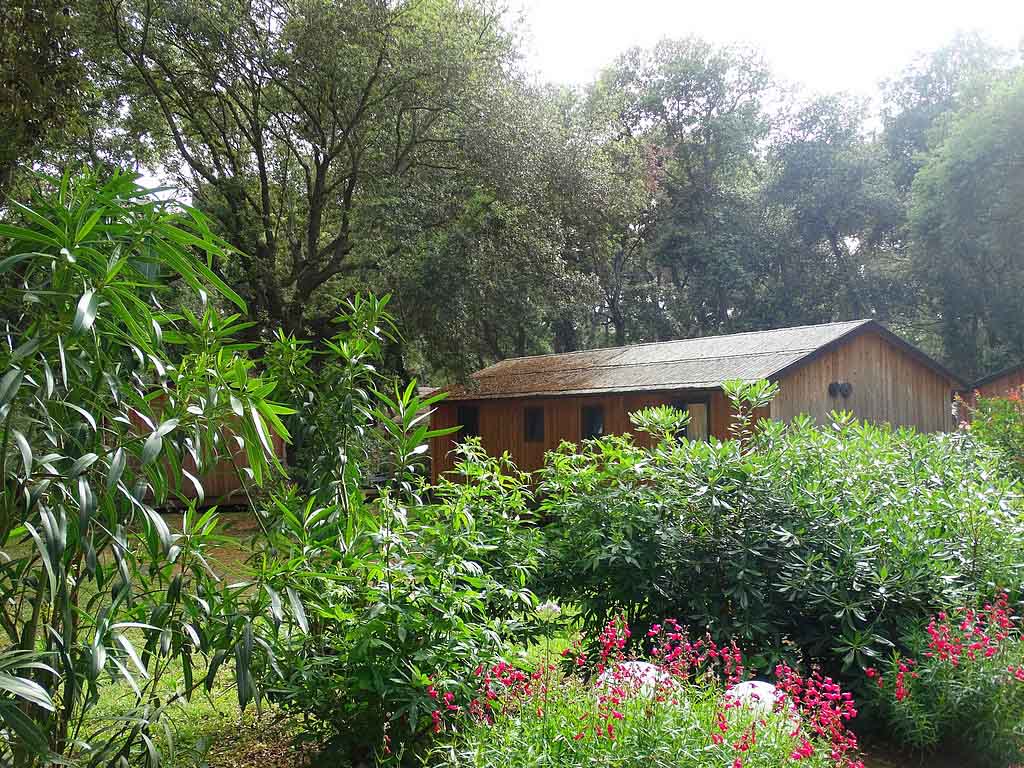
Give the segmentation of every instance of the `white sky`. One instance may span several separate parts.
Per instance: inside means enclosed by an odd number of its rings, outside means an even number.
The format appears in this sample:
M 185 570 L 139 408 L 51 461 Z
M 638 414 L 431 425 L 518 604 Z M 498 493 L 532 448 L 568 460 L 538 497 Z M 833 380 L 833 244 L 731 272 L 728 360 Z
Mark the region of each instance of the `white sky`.
M 1024 0 L 804 0 L 509 0 L 510 10 L 523 12 L 527 27 L 526 64 L 544 80 L 567 84 L 584 84 L 623 51 L 636 45 L 649 47 L 662 38 L 694 35 L 719 43 L 741 42 L 754 45 L 764 53 L 776 74 L 784 80 L 817 91 L 849 91 L 870 96 L 880 80 L 898 73 L 916 54 L 942 46 L 960 30 L 977 30 L 998 45 L 1017 50 L 1024 38 Z

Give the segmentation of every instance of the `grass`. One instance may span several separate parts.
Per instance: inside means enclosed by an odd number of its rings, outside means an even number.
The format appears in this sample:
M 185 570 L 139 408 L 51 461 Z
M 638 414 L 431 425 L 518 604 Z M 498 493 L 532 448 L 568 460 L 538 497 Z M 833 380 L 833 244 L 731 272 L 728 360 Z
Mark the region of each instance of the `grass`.
M 212 692 L 198 691 L 189 699 L 181 698 L 170 704 L 165 720 L 169 727 L 154 736 L 167 765 L 201 765 L 213 768 L 274 768 L 279 765 L 294 768 L 309 764 L 316 749 L 314 744 L 304 743 L 302 729 L 294 717 L 273 706 L 250 706 L 240 714 L 231 664 L 227 662 L 217 674 Z M 211 549 L 207 558 L 215 572 L 228 581 L 244 580 L 250 573 L 246 564 L 257 525 L 251 515 L 227 513 L 220 517 L 220 533 L 226 537 L 224 543 Z M 95 732 L 113 726 L 132 711 L 136 705 L 134 693 L 128 684 L 118 678 L 102 688 L 99 701 L 89 712 L 86 727 Z M 174 659 L 159 681 L 158 694 L 162 700 L 170 699 L 186 687 L 180 660 Z M 164 516 L 172 532 L 181 529 L 181 513 L 169 513 Z M 201 680 L 207 670 L 197 666 L 194 672 L 195 680 Z

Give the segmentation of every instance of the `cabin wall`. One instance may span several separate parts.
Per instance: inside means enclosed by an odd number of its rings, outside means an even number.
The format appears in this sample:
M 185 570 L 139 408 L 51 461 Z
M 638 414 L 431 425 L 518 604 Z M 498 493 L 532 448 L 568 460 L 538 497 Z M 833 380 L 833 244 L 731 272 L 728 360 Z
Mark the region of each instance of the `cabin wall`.
M 960 417 L 969 423 L 972 419 L 972 410 L 976 408 L 978 397 L 991 398 L 1003 398 L 1014 392 L 1019 392 L 1024 386 L 1024 365 L 1022 367 L 1012 370 L 979 386 L 975 386 L 969 390 L 960 392 L 959 395 L 966 407 L 961 409 Z
M 863 332 L 780 379 L 780 392 L 770 409 L 772 419 L 786 421 L 804 412 L 823 424 L 832 410 L 851 410 L 859 419 L 901 426 L 910 426 L 925 432 L 949 431 L 954 427 L 951 414 L 953 383 L 877 334 Z M 828 390 L 830 382 L 849 382 L 853 388 L 849 397 L 830 396 Z
M 974 389 L 981 397 L 1005 397 L 1013 391 L 1024 387 L 1024 367 L 1022 367 L 1011 371 Z
M 488 399 L 473 401 L 464 400 L 439 403 L 432 417 L 432 428 L 444 428 L 457 425 L 457 410 L 460 405 L 473 405 L 479 408 L 479 429 L 482 446 L 493 457 L 508 451 L 520 469 L 534 471 L 543 465 L 545 452 L 555 448 L 563 441 L 579 443 L 581 434 L 580 414 L 583 406 L 604 405 L 604 429 L 606 434 L 632 433 L 629 414 L 647 407 L 671 403 L 680 400 L 707 400 L 709 405 L 709 433 L 715 437 L 726 440 L 731 419 L 728 401 L 720 390 L 686 390 L 612 394 L 592 396 L 566 396 Z M 449 436 L 432 439 L 431 450 L 433 479 L 453 468 L 452 449 L 461 436 L 456 433 Z M 541 407 L 544 411 L 544 441 L 526 442 L 524 438 L 524 410 L 529 407 Z M 642 433 L 636 433 L 637 442 L 645 444 L 650 438 Z

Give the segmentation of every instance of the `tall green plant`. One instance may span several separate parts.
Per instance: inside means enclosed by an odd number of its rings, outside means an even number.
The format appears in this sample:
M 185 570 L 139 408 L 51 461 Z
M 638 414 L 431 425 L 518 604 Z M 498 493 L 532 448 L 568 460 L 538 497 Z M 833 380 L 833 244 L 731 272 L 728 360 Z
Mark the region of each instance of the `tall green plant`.
M 1010 392 L 1007 397 L 979 397 L 976 406 L 971 412 L 970 433 L 977 441 L 998 451 L 1002 458 L 1007 471 L 1024 480 L 1024 388 L 1019 388 Z
M 830 424 L 820 427 L 804 416 L 787 425 L 765 421 L 741 440 L 695 442 L 679 439 L 658 413 L 636 414 L 635 423 L 663 436 L 652 448 L 637 446 L 629 437 L 610 436 L 550 453 L 540 476 L 541 512 L 554 522 L 546 531 L 548 553 L 540 592 L 579 603 L 584 624 L 596 629 L 620 613 L 638 628 L 667 617 L 709 629 L 718 639 L 736 637 L 752 651 L 789 655 L 845 673 L 870 663 L 934 608 L 969 600 L 998 586 L 1018 586 L 1024 530 L 1020 522 L 1021 486 L 1002 471 L 994 455 L 960 436 L 930 435 L 857 421 L 850 414 L 834 413 Z M 755 386 L 734 391 L 734 408 L 741 409 L 740 397 L 750 396 L 749 405 L 762 408 L 766 387 Z
M 256 578 L 270 595 L 288 595 L 288 611 L 278 602 L 276 624 L 260 623 L 258 637 L 273 648 L 275 664 L 265 664 L 260 682 L 285 706 L 309 716 L 308 728 L 321 730 L 338 749 L 357 762 L 376 756 L 393 758 L 431 733 L 430 712 L 438 706 L 427 693 L 432 681 L 449 686 L 469 679 L 467 672 L 504 652 L 508 640 L 532 637 L 532 629 L 524 619 L 535 602 L 529 588 L 538 558 L 537 536 L 523 525 L 528 494 L 523 478 L 503 461 L 487 457 L 478 446 L 468 445 L 458 466 L 467 482 L 460 484 L 445 482 L 437 491 L 436 503 L 425 502 L 418 464 L 424 461 L 427 441 L 437 433 L 426 425 L 435 398 L 419 399 L 414 384 L 379 397 L 373 414 L 388 474 L 376 500 L 353 496 L 350 504 L 322 504 L 292 496 L 276 498 L 271 543 L 279 558 L 261 557 Z
M 394 319 L 387 309 L 391 296 L 357 295 L 345 302 L 342 313 L 334 320 L 339 330 L 320 346 L 279 330 L 267 347 L 263 361 L 268 373 L 276 382 L 275 399 L 292 404 L 295 412 L 285 420 L 294 442 L 290 457 L 290 476 L 305 491 L 316 495 L 321 502 L 349 505 L 353 497 L 369 486 L 374 467 L 380 463 L 380 442 L 373 439 L 373 412 L 377 392 L 387 389 L 390 380 L 380 369 L 386 344 L 398 339 Z
M 203 682 L 198 657 L 213 657 L 209 685 L 222 658 L 234 651 L 242 705 L 251 695 L 252 629 L 244 614 L 242 589 L 220 585 L 204 554 L 214 535 L 217 516 L 186 511 L 181 533 L 173 533 L 156 509 L 189 484 L 202 494 L 200 475 L 232 442 L 244 446 L 250 479 L 258 481 L 277 468 L 270 435 L 286 434 L 279 418 L 287 411 L 266 399 L 275 386 L 255 374 L 242 346 L 230 341 L 240 316 L 220 317 L 209 301 L 218 294 L 245 311 L 241 299 L 216 275 L 215 266 L 232 255 L 193 209 L 149 195 L 128 175 L 116 174 L 105 181 L 93 176 L 43 180 L 52 190 L 29 205 L 11 203 L 12 223 L 0 223 L 0 280 L 5 318 L 0 349 L 0 426 L 4 445 L 0 458 L 0 668 L 0 759 L 23 767 L 63 758 L 93 766 L 127 760 L 160 763 L 155 733 L 175 697 L 188 695 Z M 97 721 L 89 716 L 105 687 L 121 681 L 133 704 L 115 721 Z M 185 685 L 171 700 L 159 691 L 160 681 L 172 664 L 181 666 Z M 164 300 L 182 304 L 180 312 L 162 308 Z

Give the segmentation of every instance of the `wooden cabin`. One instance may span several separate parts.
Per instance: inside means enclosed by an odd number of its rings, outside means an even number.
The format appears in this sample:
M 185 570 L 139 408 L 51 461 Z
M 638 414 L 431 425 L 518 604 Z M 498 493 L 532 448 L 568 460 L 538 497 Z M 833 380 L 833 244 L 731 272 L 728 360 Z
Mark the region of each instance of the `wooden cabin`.
M 976 381 L 966 389 L 960 393 L 960 398 L 967 407 L 962 409 L 961 418 L 967 422 L 971 421 L 973 409 L 977 406 L 978 397 L 991 398 L 1004 398 L 1015 392 L 1024 392 L 1024 363 L 1017 365 L 999 370 Z
M 862 320 L 503 360 L 472 375 L 467 384 L 448 387 L 449 398 L 439 403 L 431 419 L 434 428 L 462 425 L 460 432 L 433 440 L 431 447 L 433 478 L 452 468 L 451 449 L 456 441 L 475 434 L 492 456 L 508 451 L 521 469 L 534 470 L 542 466 L 545 452 L 565 441 L 574 442 L 601 434 L 630 432 L 629 414 L 650 405 L 670 404 L 690 412 L 690 439 L 726 438 L 733 414 L 721 384 L 732 379 L 777 381 L 781 391 L 762 416 L 785 421 L 805 412 L 822 423 L 833 410 L 849 410 L 861 419 L 914 427 L 928 433 L 953 429 L 952 396 L 964 383 L 940 364 L 875 321 Z
M 1024 385 L 1024 363 L 1000 370 L 975 382 L 970 388 L 971 393 L 983 397 L 1005 397 L 1015 391 L 1019 392 Z

